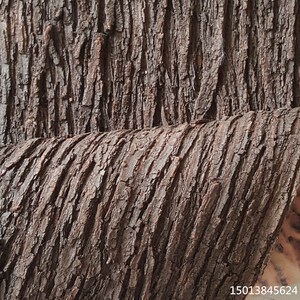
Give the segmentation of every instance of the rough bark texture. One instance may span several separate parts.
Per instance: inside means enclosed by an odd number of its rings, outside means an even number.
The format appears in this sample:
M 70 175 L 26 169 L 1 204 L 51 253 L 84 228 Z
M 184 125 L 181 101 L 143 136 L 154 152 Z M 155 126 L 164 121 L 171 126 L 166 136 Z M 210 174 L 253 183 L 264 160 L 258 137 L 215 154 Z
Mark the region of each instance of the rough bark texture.
M 0 144 L 15 143 L 31 137 L 48 137 L 125 128 L 135 129 L 170 124 L 176 124 L 204 117 L 214 119 L 254 110 L 270 110 L 278 108 L 299 106 L 300 100 L 299 5 L 297 0 L 272 1 L 232 0 L 197 1 L 193 0 L 134 1 L 104 0 L 77 1 L 63 0 L 40 1 L 2 0 L 0 6 Z
M 130 131 L 123 130 L 106 133 L 86 134 L 64 139 L 33 139 L 15 146 L 11 145 L 0 148 L 1 249 L 0 254 L 1 279 L 0 298 L 9 300 L 26 299 L 221 299 L 231 299 L 229 286 L 254 284 L 264 264 L 299 180 L 300 109 L 282 110 L 272 112 L 249 113 L 204 124 L 183 124 L 179 126 Z
M 299 110 L 291 108 L 300 106 L 300 33 L 299 4 L 297 0 L 269 1 L 215 0 L 211 1 L 179 0 L 99 0 L 82 1 L 58 0 L 2 0 L 0 6 L 0 144 L 5 146 L 0 149 L 0 234 L 0 298 L 15 299 L 144 299 L 229 299 L 229 286 L 254 284 L 277 234 L 299 179 Z M 204 124 L 182 124 L 200 119 L 217 120 Z M 253 113 L 258 110 L 275 111 Z M 84 135 L 92 131 L 103 132 Z

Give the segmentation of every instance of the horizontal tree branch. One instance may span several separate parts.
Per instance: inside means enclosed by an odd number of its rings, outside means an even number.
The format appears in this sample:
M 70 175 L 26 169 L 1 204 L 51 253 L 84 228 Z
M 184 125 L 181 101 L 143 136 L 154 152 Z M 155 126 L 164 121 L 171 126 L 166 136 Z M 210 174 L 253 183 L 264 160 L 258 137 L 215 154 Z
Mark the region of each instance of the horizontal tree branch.
M 25 295 L 42 299 L 96 299 L 101 296 L 105 299 L 198 299 L 230 299 L 230 285 L 253 285 L 267 260 L 268 253 L 278 234 L 279 227 L 287 210 L 299 180 L 300 109 L 282 109 L 271 112 L 253 112 L 203 124 L 195 123 L 133 131 L 125 130 L 80 135 L 70 138 L 32 139 L 20 144 L 0 148 L 0 200 L 1 238 L 0 265 L 1 271 L 0 299 L 20 299 Z

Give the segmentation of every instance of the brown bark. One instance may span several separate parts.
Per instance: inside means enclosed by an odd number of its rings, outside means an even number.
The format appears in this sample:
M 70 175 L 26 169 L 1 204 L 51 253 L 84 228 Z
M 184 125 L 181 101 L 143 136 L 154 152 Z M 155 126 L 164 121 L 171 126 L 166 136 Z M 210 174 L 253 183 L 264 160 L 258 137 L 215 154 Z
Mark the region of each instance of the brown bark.
M 83 1 L 3 0 L 0 5 L 0 56 L 1 74 L 0 144 L 15 143 L 31 137 L 43 137 L 64 136 L 93 131 L 104 131 L 123 128 L 135 129 L 170 124 L 177 124 L 204 117 L 214 119 L 254 110 L 272 110 L 278 108 L 299 106 L 299 5 L 297 0 L 272 1 L 232 0 L 197 1 L 191 0 L 136 1 L 98 0 Z
M 133 131 L 113 131 L 108 133 L 86 134 L 70 138 L 34 139 L 14 146 L 0 147 L 1 251 L 0 265 L 2 281 L 0 287 L 0 298 L 5 299 L 220 299 L 233 299 L 229 294 L 231 285 L 253 285 L 266 261 L 270 248 L 278 234 L 279 228 L 300 179 L 299 169 L 300 159 L 297 147 L 300 142 L 300 109 L 282 109 L 271 112 L 253 112 L 204 124 L 183 124 L 176 127 L 165 127 Z
M 84 1 L 3 0 L 0 5 L 0 145 L 8 145 L 0 149 L 0 215 L 1 221 L 0 298 L 76 299 L 139 299 L 225 299 L 231 284 L 253 284 L 267 258 L 267 254 L 279 231 L 279 227 L 299 179 L 298 136 L 298 109 L 290 109 L 299 105 L 299 5 L 297 1 L 198 1 L 190 0 L 138 1 L 96 0 Z M 158 125 L 176 125 L 205 118 L 219 122 L 148 129 Z M 115 131 L 108 133 L 81 135 L 93 131 L 145 128 L 137 131 Z M 289 109 L 239 115 L 250 111 L 278 109 Z M 81 134 L 68 139 L 61 138 Z

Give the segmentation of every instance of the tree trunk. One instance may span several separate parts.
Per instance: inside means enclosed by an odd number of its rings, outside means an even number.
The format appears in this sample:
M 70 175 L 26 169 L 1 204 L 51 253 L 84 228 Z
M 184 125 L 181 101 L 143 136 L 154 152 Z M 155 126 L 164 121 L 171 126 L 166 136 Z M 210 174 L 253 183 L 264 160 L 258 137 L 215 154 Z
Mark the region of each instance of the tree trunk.
M 199 1 L 189 0 L 132 0 L 48 1 L 38 0 L 20 1 L 2 0 L 0 4 L 0 204 L 0 248 L 0 298 L 9 299 L 199 299 L 230 299 L 230 285 L 253 285 L 266 262 L 299 182 L 299 134 L 300 78 L 299 60 L 300 38 L 299 3 L 295 0 L 274 1 L 230 0 Z
M 2 230 L 1 273 L 2 279 L 0 294 L 2 299 L 133 299 L 242 299 L 230 295 L 230 287 L 237 285 L 253 285 L 266 261 L 270 248 L 278 234 L 283 218 L 300 178 L 299 168 L 300 162 L 298 151 L 294 147 L 300 143 L 300 109 L 282 110 L 272 112 L 251 113 L 202 124 L 196 123 L 134 131 L 113 131 L 108 133 L 86 134 L 71 138 L 33 139 L 15 146 L 1 147 L 1 226 Z
M 197 1 L 191 0 L 136 1 L 98 0 L 83 1 L 3 0 L 0 5 L 0 52 L 1 70 L 0 83 L 1 89 L 0 144 L 15 143 L 31 137 L 44 137 L 63 136 L 93 131 L 104 131 L 123 128 L 131 129 L 178 124 L 200 118 L 216 119 L 253 110 L 270 110 L 278 108 L 299 106 L 299 84 L 300 80 L 299 57 L 299 5 L 297 0 L 274 1 L 232 0 Z

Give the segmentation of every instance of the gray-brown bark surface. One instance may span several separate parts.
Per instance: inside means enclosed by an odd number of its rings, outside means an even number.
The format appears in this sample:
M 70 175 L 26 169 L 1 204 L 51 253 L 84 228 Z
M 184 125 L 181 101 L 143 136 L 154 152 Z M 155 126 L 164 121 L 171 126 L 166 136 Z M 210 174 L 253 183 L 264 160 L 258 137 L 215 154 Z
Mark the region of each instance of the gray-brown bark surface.
M 191 0 L 137 1 L 97 0 L 84 1 L 56 0 L 48 1 L 38 0 L 20 1 L 2 0 L 0 6 L 0 144 L 15 143 L 33 137 L 44 137 L 63 136 L 93 131 L 105 131 L 124 128 L 134 129 L 170 124 L 178 124 L 203 117 L 214 119 L 254 110 L 270 110 L 283 107 L 294 107 L 299 105 L 299 5 L 297 0 L 271 1 L 236 0 L 228 1 L 197 1 Z
M 231 299 L 229 286 L 254 284 L 278 233 L 279 227 L 299 180 L 300 109 L 283 109 L 272 112 L 253 112 L 204 124 L 183 124 L 178 126 L 129 131 L 122 130 L 105 133 L 85 134 L 70 138 L 32 139 L 14 146 L 0 147 L 0 192 L 1 244 L 0 259 L 1 275 L 0 298 L 9 300 L 26 299 L 220 299 Z

